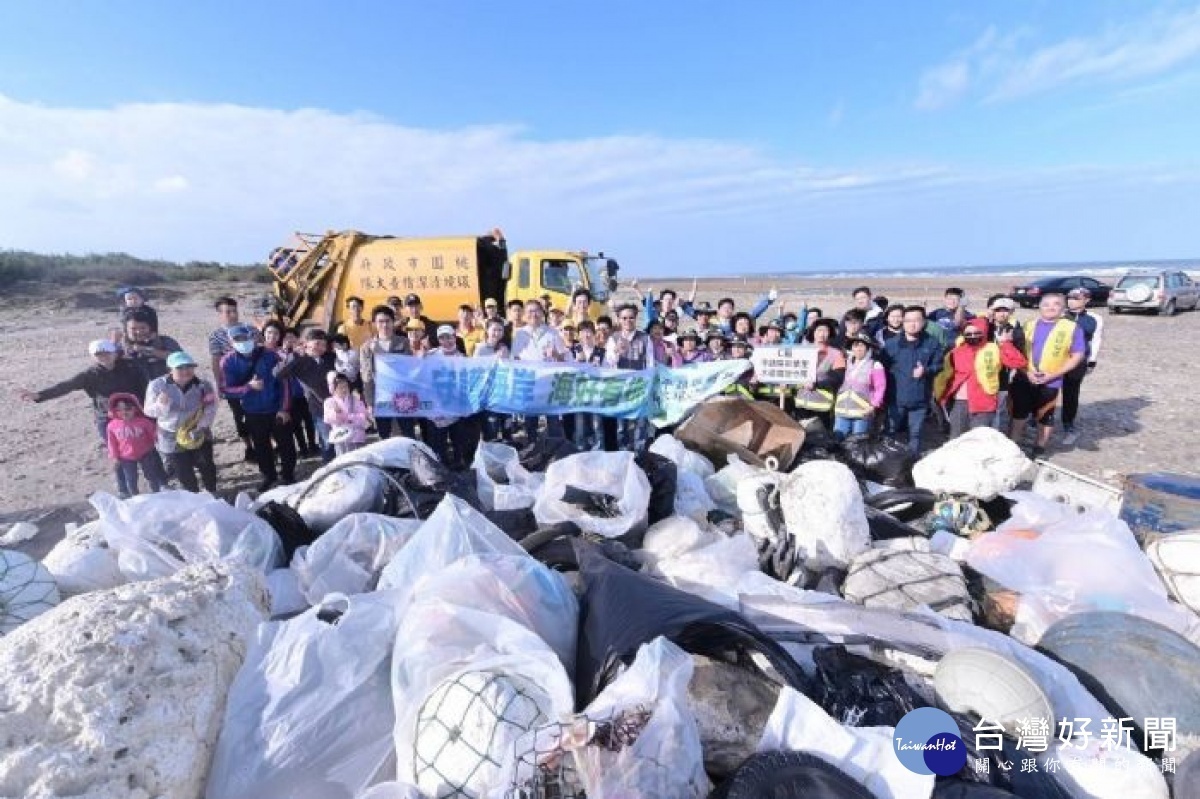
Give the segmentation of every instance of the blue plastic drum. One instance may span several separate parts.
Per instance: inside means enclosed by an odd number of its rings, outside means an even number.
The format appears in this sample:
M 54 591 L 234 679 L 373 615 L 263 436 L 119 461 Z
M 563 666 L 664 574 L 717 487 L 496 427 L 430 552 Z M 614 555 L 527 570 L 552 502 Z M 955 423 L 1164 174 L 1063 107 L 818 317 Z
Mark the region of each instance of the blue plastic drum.
M 1139 541 L 1143 541 L 1147 536 L 1200 528 L 1200 477 L 1162 472 L 1129 475 L 1126 480 L 1120 518 L 1127 523 Z

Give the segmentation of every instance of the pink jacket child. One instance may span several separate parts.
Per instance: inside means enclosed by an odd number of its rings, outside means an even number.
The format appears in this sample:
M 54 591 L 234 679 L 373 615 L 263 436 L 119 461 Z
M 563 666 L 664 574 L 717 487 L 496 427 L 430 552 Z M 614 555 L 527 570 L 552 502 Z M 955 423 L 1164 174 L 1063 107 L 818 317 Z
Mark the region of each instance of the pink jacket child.
M 352 393 L 340 396 L 335 394 L 324 401 L 324 422 L 330 426 L 330 440 L 338 454 L 357 448 L 365 442 L 368 419 L 367 409 L 362 399 Z
M 118 493 L 123 497 L 137 494 L 139 466 L 146 477 L 152 492 L 160 491 L 167 484 L 167 477 L 156 449 L 157 425 L 153 420 L 145 416 L 138 398 L 131 394 L 115 393 L 109 397 L 109 421 L 106 428 L 106 436 L 109 459 L 113 463 L 117 481 Z

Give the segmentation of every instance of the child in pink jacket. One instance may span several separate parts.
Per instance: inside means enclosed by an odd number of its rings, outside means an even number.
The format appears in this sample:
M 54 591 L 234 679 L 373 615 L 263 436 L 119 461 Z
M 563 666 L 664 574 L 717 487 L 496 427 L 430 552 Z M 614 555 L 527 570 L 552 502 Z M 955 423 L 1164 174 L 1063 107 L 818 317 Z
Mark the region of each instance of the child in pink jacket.
M 349 378 L 341 373 L 335 373 L 330 377 L 331 397 L 324 401 L 324 422 L 330 426 L 329 440 L 338 456 L 359 448 L 365 443 L 368 420 L 366 407 L 362 399 L 352 392 Z
M 139 493 L 138 481 L 139 467 L 149 483 L 151 492 L 156 493 L 165 487 L 168 479 L 156 448 L 157 428 L 156 422 L 144 415 L 138 398 L 131 394 L 115 393 L 109 397 L 109 421 L 106 428 L 106 435 L 108 455 L 115 474 L 119 496 L 123 499 Z

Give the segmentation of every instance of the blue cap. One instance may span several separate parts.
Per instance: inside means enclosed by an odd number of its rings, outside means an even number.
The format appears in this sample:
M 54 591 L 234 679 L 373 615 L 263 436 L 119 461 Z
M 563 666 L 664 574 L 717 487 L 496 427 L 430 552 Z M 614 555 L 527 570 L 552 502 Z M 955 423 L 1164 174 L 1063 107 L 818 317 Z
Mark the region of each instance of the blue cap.
M 188 353 L 181 351 L 170 353 L 166 360 L 166 364 L 170 369 L 185 367 L 194 367 L 197 365 L 194 359 Z
M 256 339 L 256 331 L 252 326 L 244 324 L 240 324 L 229 328 L 227 332 L 231 339 L 242 338 Z

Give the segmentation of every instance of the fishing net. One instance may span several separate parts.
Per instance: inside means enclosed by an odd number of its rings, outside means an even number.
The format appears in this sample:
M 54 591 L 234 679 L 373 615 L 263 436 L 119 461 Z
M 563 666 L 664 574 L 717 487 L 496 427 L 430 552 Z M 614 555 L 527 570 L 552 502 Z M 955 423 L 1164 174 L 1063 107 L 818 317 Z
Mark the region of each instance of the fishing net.
M 29 620 L 56 606 L 60 600 L 58 588 L 52 576 L 42 564 L 19 552 L 8 550 L 0 550 L 0 636 L 7 635 Z

